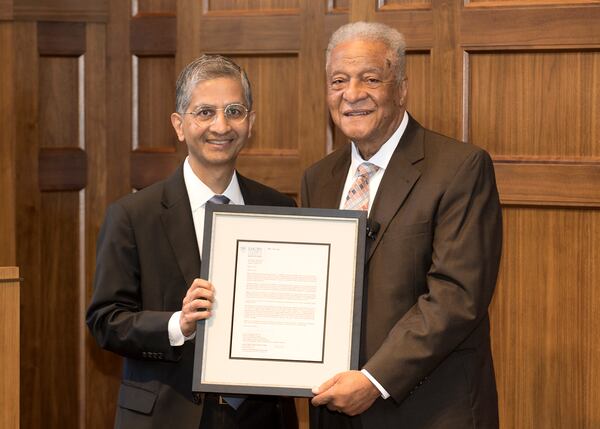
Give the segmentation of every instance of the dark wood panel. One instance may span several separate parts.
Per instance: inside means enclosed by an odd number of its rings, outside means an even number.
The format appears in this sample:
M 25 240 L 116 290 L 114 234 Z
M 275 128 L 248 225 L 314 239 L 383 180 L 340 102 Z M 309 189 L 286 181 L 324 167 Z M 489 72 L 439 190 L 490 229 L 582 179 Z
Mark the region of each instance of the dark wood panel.
M 14 65 L 12 53 L 14 48 L 14 36 L 12 23 L 0 22 L 0 50 L 1 54 L 0 69 L 0 123 L 3 123 L 0 127 L 0 186 L 4 203 L 0 211 L 0 237 L 2 237 L 2 245 L 0 245 L 0 266 L 16 266 L 16 215 L 15 211 L 16 201 L 16 154 L 15 129 L 13 120 L 8 118 L 14 118 L 15 114 L 14 73 Z
M 376 13 L 376 21 L 383 23 L 392 27 L 404 34 L 408 50 L 427 50 L 432 47 L 434 35 L 433 32 L 434 28 L 433 15 L 431 10 L 415 10 L 411 11 L 389 11 Z
M 79 59 L 72 57 L 40 57 L 39 62 L 40 69 L 45 72 L 40 73 L 38 86 L 39 90 L 39 109 L 38 118 L 40 135 L 44 137 L 40 142 L 40 147 L 77 147 L 81 144 L 79 135 L 80 127 L 84 127 L 83 121 L 84 115 L 84 106 L 80 104 L 80 89 L 83 90 L 82 81 L 84 77 L 80 76 Z
M 13 0 L 0 0 L 0 20 L 12 20 L 13 18 Z
M 411 0 L 380 0 L 378 10 L 384 11 L 405 10 L 431 9 L 431 0 L 423 0 L 419 1 Z
M 39 187 L 41 191 L 76 191 L 85 188 L 87 180 L 87 160 L 86 153 L 82 150 L 78 148 L 41 148 L 39 154 Z
M 299 58 L 295 55 L 266 55 L 240 56 L 233 55 L 232 58 L 245 69 L 252 86 L 254 101 L 253 109 L 256 113 L 256 118 L 251 137 L 246 147 L 250 149 L 297 149 L 299 145 L 298 137 L 300 104 L 298 100 L 301 95 L 298 88 L 300 76 Z M 319 75 L 311 75 L 313 80 Z
M 175 109 L 175 85 L 176 75 L 174 67 L 174 57 L 140 57 L 137 61 L 138 90 L 137 105 L 134 105 L 134 120 L 132 125 L 134 133 L 133 149 L 139 148 L 143 149 L 161 147 L 177 150 L 178 141 L 170 120 L 170 115 Z M 135 109 L 137 109 L 137 122 L 136 120 Z
M 84 1 L 78 0 L 20 0 L 14 2 L 14 14 L 16 18 L 32 20 L 65 21 L 90 21 L 103 22 L 107 20 L 108 12 L 108 0 L 88 0 Z
M 137 13 L 141 14 L 150 13 L 167 13 L 176 14 L 176 4 L 177 0 L 137 0 Z
M 552 162 L 543 163 L 539 161 L 525 162 L 511 162 L 495 160 L 496 176 L 501 199 L 503 204 L 600 207 L 600 162 L 591 163 L 567 162 L 560 163 Z
M 507 47 L 511 49 L 518 49 L 536 47 L 600 47 L 600 8 L 596 6 L 556 7 L 533 7 L 525 9 L 483 9 L 465 8 L 461 16 L 461 31 L 460 38 L 462 46 L 468 49 L 496 47 Z
M 32 300 L 23 304 L 23 318 L 29 321 L 23 327 L 23 335 L 34 343 L 31 349 L 34 353 L 28 357 L 28 365 L 32 365 L 32 370 L 35 377 L 33 381 L 33 398 L 44 398 L 40 405 L 40 413 L 35 416 L 42 427 L 53 428 L 79 428 L 79 395 L 81 386 L 78 382 L 83 363 L 79 342 L 80 332 L 84 327 L 80 310 L 80 255 L 79 251 L 80 209 L 79 193 L 75 192 L 42 193 L 40 209 L 40 237 L 39 235 L 41 282 L 26 281 L 24 288 L 29 289 L 28 297 Z M 28 407 L 24 404 L 23 412 L 28 412 Z
M 63 22 L 38 22 L 38 50 L 40 55 L 71 56 L 79 56 L 85 52 L 86 40 L 85 23 Z
M 132 18 L 130 28 L 130 47 L 132 53 L 139 56 L 148 55 L 158 56 L 163 55 L 175 55 L 176 49 L 176 16 L 168 15 L 163 16 L 145 16 Z
M 203 52 L 222 53 L 248 53 L 269 52 L 282 53 L 299 51 L 300 40 L 297 36 L 300 31 L 300 16 L 283 16 L 271 17 L 255 16 L 239 17 L 235 16 L 223 18 L 207 16 L 201 20 L 199 41 Z
M 281 12 L 297 11 L 300 6 L 299 4 L 299 0 L 207 0 L 206 2 L 205 13 L 209 14 L 222 13 L 229 13 L 233 14 L 246 13 L 250 13 L 265 14 Z

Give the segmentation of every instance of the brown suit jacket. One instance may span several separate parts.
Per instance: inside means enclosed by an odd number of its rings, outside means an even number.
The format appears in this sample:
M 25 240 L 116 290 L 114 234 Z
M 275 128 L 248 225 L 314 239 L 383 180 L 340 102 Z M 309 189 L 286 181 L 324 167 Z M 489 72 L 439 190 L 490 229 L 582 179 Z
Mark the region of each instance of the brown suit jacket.
M 367 250 L 365 318 L 363 324 L 361 350 L 363 367 L 392 395 L 388 400 L 378 399 L 373 406 L 359 417 L 364 428 L 493 428 L 498 426 L 497 397 L 490 345 L 488 307 L 495 287 L 501 250 L 502 230 L 501 214 L 492 161 L 486 152 L 472 145 L 455 141 L 425 129 L 410 117 L 407 128 L 385 172 L 370 213 L 370 223 L 379 225 L 379 231 Z M 346 145 L 309 168 L 305 173 L 302 186 L 302 203 L 308 207 L 337 208 L 351 159 L 350 145 Z M 323 427 L 336 427 L 342 421 L 336 415 L 320 418 Z

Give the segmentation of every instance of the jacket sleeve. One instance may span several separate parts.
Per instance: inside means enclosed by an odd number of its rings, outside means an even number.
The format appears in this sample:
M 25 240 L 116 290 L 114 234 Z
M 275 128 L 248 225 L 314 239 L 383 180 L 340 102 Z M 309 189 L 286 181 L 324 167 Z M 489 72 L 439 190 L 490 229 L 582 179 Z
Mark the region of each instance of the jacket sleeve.
M 123 205 L 116 203 L 108 208 L 106 217 L 98 238 L 97 253 L 97 260 L 93 295 L 86 317 L 87 326 L 101 347 L 126 357 L 140 359 L 178 361 L 181 356 L 181 347 L 170 346 L 168 334 L 168 321 L 173 313 L 168 311 L 149 311 L 142 308 L 142 292 L 139 257 L 135 234 L 130 217 Z
M 432 261 L 426 277 L 428 292 L 418 297 L 414 305 L 394 326 L 381 346 L 367 362 L 365 368 L 391 395 L 396 401 L 400 401 L 468 337 L 487 317 L 488 307 L 495 289 L 502 243 L 502 220 L 492 161 L 485 151 L 480 150 L 473 152 L 463 161 L 441 197 L 433 220 Z

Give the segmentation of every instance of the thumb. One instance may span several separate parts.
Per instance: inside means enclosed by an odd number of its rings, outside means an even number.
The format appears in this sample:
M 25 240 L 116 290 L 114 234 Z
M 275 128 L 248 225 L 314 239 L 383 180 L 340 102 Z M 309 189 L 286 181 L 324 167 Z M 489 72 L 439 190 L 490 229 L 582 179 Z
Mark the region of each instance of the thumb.
M 318 395 L 326 391 L 336 384 L 336 383 L 339 378 L 339 374 L 337 374 L 320 385 L 320 386 L 312 388 L 312 393 L 316 395 Z

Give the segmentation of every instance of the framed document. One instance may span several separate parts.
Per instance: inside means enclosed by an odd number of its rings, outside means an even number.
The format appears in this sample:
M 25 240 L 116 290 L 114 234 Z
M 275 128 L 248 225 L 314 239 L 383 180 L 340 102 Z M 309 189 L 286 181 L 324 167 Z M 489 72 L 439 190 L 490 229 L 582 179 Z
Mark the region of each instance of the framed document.
M 338 372 L 357 368 L 361 322 L 366 228 L 366 212 L 283 207 L 220 205 L 207 204 L 206 211 L 201 276 L 215 285 L 215 298 L 211 318 L 198 322 L 195 344 L 193 390 L 197 392 L 214 392 L 234 394 L 261 394 L 311 397 L 311 388 L 317 386 Z

